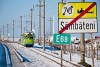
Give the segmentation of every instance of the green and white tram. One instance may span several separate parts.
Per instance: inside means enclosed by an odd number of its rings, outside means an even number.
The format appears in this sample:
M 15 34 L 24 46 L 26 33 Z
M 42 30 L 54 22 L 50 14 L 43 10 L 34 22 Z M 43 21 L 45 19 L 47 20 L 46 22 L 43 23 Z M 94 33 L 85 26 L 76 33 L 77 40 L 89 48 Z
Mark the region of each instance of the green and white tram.
M 34 44 L 34 33 L 28 32 L 30 33 L 25 33 L 21 35 L 21 44 L 27 47 L 32 47 Z

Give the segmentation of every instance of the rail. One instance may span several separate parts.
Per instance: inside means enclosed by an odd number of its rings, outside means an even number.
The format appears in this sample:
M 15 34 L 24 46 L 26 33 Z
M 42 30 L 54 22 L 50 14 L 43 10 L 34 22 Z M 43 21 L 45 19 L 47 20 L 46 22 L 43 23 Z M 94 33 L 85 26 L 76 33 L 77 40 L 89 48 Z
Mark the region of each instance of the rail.
M 58 61 L 56 61 L 56 60 L 60 60 L 60 58 L 48 53 L 44 51 L 42 51 L 38 49 L 30 48 L 30 50 L 43 56 L 47 58 L 48 59 L 52 60 L 53 61 L 60 65 L 62 64 Z M 64 62 L 68 64 L 68 63 L 76 67 L 85 67 L 79 64 L 76 64 L 63 59 L 62 58 L 63 62 Z M 66 67 L 68 67 L 64 64 L 61 66 Z M 48 57 L 49 56 L 53 57 L 52 58 Z M 55 60 L 53 58 L 57 59 Z M 48 56 L 46 56 L 46 55 L 47 55 Z

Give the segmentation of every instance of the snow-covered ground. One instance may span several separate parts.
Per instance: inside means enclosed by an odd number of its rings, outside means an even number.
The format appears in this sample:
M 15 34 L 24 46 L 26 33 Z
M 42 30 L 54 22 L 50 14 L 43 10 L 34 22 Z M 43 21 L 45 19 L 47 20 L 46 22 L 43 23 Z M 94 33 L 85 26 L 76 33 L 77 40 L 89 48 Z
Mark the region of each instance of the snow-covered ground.
M 73 63 L 78 64 L 79 61 L 80 63 L 80 54 L 71 53 L 73 54 L 71 54 L 72 62 L 75 62 Z M 94 60 L 94 66 L 96 67 L 100 67 L 100 59 L 98 61 L 95 57 Z M 68 54 L 63 54 L 63 59 L 70 61 L 70 53 L 66 53 Z M 90 64 L 91 65 L 92 65 L 92 61 L 91 57 L 89 58 L 85 57 L 86 63 Z M 55 51 L 53 50 L 52 52 L 55 52 L 59 54 L 53 54 L 55 55 L 59 57 L 60 57 L 60 51 L 56 51 L 55 49 Z M 52 51 L 50 50 L 46 50 L 47 52 L 51 52 Z M 38 46 L 37 43 L 36 46 Z M 42 50 L 44 49 L 39 49 Z M 98 56 L 100 57 L 100 55 Z M 100 51 L 99 50 L 99 52 L 100 52 Z
M 15 47 L 17 51 L 28 60 L 25 62 L 25 63 L 27 67 L 59 67 L 61 66 L 56 63 L 40 55 L 36 53 L 31 51 L 30 48 L 27 48 L 21 45 L 19 45 L 16 43 L 10 43 L 12 47 L 13 45 L 14 49 Z M 45 52 L 47 52 L 55 56 L 60 57 L 60 50 L 54 50 L 53 48 L 51 52 L 50 46 L 46 46 L 46 48 L 47 48 Z M 78 64 L 79 61 L 80 63 L 80 55 L 78 54 L 73 53 L 71 54 L 72 58 L 72 59 L 71 63 L 72 62 L 76 64 Z M 66 61 L 70 61 L 70 57 L 70 53 L 66 53 L 68 54 L 63 54 L 63 59 L 68 60 Z M 95 62 L 94 63 L 95 67 L 100 67 L 100 60 L 97 60 L 95 57 Z M 42 51 L 43 51 L 42 46 L 41 46 L 37 44 L 34 45 L 36 46 L 32 48 L 38 49 Z M 86 58 L 88 57 L 85 58 L 87 63 L 91 65 L 92 65 L 92 59 L 90 58 Z M 70 65 L 69 66 L 65 65 L 68 67 L 74 67 Z
M 48 59 L 34 52 L 33 52 L 27 48 L 24 47 L 15 43 L 16 44 L 10 44 L 15 48 L 16 48 L 19 53 L 27 59 L 25 63 L 27 67 L 61 67 L 59 65 Z

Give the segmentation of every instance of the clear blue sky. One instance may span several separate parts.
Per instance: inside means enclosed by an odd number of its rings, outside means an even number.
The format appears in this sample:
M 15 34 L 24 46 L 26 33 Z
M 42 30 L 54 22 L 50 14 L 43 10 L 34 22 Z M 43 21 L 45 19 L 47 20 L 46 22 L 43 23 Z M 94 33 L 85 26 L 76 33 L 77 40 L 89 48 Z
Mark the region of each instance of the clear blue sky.
M 33 22 L 35 22 L 36 26 L 36 35 L 38 32 L 38 21 L 39 23 L 38 18 L 39 17 L 38 14 L 39 16 L 38 11 L 39 13 L 38 8 L 36 5 L 40 4 L 39 3 L 38 1 L 40 0 L 0 0 L 0 28 L 2 31 L 2 27 L 4 24 L 5 28 L 5 32 L 6 33 L 6 30 L 7 24 L 9 24 L 9 28 L 10 32 L 9 31 L 11 38 L 12 36 L 12 20 L 15 20 L 15 36 L 18 37 L 20 36 L 20 21 L 19 23 L 20 19 L 20 16 L 23 16 L 23 29 L 26 24 L 27 23 L 25 22 L 30 20 L 29 16 L 30 12 L 30 10 L 33 6 L 33 5 L 35 6 L 33 12 Z M 59 32 L 58 31 L 58 16 L 57 18 L 58 14 L 58 10 L 57 12 L 58 8 L 57 10 L 58 6 L 58 2 L 61 0 L 45 0 L 46 2 L 46 33 L 47 35 L 50 31 L 49 32 L 50 27 L 49 18 L 51 17 L 53 18 L 54 16 L 55 28 L 55 33 Z M 100 20 L 100 14 L 99 10 L 100 12 L 100 6 L 99 8 L 100 4 L 100 0 L 84 0 L 87 2 L 97 2 L 97 10 L 98 26 L 98 33 L 93 33 L 93 36 L 98 35 L 100 36 L 100 26 L 99 28 L 100 22 L 99 24 Z M 66 2 L 75 2 L 75 1 L 79 2 L 82 0 L 66 0 Z M 72 36 L 75 36 L 80 37 L 80 34 L 72 34 Z M 86 37 L 89 38 L 89 34 L 87 33 L 86 32 Z M 34 27 L 34 24 L 33 25 Z M 7 34 L 4 35 L 7 36 L 5 35 Z

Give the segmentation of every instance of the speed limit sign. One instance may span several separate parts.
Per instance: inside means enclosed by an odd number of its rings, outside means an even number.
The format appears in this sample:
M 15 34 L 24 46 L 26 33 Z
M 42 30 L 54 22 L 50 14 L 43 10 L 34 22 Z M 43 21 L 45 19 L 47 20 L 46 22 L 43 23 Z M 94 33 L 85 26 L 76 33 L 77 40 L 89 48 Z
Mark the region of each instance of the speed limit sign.
M 67 3 L 67 4 L 63 6 L 62 10 L 62 14 L 65 16 L 71 16 L 74 12 L 73 6 L 71 6 L 71 5 Z

